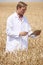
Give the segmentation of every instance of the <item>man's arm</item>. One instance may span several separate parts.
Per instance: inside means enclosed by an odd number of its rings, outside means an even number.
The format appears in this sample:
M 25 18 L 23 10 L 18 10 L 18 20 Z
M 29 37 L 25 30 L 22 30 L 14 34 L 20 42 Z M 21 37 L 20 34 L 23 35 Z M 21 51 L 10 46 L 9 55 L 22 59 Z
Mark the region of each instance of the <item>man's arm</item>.
M 12 23 L 12 21 L 13 23 L 12 18 L 8 18 L 7 20 L 6 31 L 7 36 L 14 37 L 19 37 L 19 33 L 14 31 L 13 28 L 14 28 Z
M 13 29 L 12 18 L 9 19 L 8 17 L 7 22 L 6 33 L 8 36 L 13 37 L 25 36 L 29 33 L 27 32 L 23 31 L 25 32 L 19 32 L 21 33 L 13 31 Z

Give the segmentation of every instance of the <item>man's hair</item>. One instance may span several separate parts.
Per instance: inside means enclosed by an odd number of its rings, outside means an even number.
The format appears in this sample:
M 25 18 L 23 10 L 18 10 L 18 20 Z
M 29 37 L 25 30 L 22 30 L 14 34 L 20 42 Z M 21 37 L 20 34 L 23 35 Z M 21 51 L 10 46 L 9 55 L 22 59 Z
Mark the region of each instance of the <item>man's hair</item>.
M 17 9 L 22 7 L 26 7 L 27 5 L 27 4 L 21 1 L 19 2 L 18 3 L 16 7 Z

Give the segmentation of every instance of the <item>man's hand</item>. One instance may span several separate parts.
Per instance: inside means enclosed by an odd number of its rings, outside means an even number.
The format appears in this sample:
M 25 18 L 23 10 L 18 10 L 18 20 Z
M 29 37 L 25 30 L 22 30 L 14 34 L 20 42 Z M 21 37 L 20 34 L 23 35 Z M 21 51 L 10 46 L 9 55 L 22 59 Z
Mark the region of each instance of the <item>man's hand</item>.
M 42 30 L 36 30 L 30 35 L 35 35 L 36 36 L 40 35 L 41 31 Z
M 28 33 L 29 32 L 20 32 L 19 36 L 26 36 Z

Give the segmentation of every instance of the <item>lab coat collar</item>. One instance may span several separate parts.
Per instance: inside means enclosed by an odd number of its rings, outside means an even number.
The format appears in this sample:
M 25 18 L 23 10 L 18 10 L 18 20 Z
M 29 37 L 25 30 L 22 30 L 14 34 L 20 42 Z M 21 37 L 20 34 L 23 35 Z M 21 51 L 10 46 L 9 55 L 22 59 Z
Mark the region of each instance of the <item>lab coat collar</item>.
M 15 13 L 15 17 L 18 18 L 20 17 L 18 15 L 16 11 Z

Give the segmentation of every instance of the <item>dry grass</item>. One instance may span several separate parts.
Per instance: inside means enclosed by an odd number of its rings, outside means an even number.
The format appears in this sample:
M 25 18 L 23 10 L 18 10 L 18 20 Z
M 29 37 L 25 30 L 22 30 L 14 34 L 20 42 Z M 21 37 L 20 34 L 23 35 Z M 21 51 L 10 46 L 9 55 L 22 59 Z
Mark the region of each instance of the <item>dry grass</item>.
M 6 21 L 8 16 L 15 11 L 15 9 L 16 3 L 10 4 L 6 4 L 0 3 L 0 65 L 43 65 L 43 3 L 28 3 L 28 8 L 26 13 L 25 14 L 29 21 L 29 22 L 31 25 L 33 31 L 37 29 L 41 29 L 42 31 L 40 35 L 41 36 L 39 36 L 35 39 L 29 38 L 29 45 L 28 52 L 24 51 L 21 52 L 21 51 L 16 52 L 16 55 L 13 53 L 4 54 L 5 50 L 6 42 L 6 36 L 5 32 L 6 28 Z

